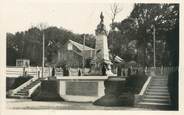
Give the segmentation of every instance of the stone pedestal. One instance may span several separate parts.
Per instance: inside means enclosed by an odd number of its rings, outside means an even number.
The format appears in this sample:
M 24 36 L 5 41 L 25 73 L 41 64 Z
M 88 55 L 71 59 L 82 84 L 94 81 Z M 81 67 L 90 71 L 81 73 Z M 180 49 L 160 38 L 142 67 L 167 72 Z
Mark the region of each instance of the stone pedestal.
M 74 76 L 70 76 L 68 77 L 64 77 L 58 78 L 59 84 L 59 93 L 62 98 L 66 101 L 79 102 L 93 102 L 104 95 L 104 82 L 107 78 L 107 76 L 84 76 L 78 77 Z
M 33 97 L 32 98 L 33 101 L 60 101 L 64 100 L 60 97 L 58 89 L 58 81 L 56 80 L 42 80 L 41 83 L 41 87 L 37 94 Z
M 127 92 L 125 88 L 125 78 L 117 77 L 116 78 L 112 77 L 113 78 L 110 78 L 104 82 L 105 84 L 105 95 L 99 99 L 97 100 L 93 103 L 94 105 L 107 106 L 132 106 L 134 102 L 134 96 L 131 92 Z

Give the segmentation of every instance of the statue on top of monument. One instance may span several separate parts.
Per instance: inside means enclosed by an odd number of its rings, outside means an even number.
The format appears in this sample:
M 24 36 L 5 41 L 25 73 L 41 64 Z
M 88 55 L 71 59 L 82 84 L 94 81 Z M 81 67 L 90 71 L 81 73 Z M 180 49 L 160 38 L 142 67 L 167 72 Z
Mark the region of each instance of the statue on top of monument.
M 100 16 L 101 22 L 99 23 L 103 23 L 104 19 L 103 12 L 101 12 Z
M 96 34 L 106 34 L 107 35 L 106 27 L 105 27 L 104 23 L 104 19 L 103 12 L 101 12 L 100 16 L 101 22 L 100 20 L 100 24 L 97 25 Z

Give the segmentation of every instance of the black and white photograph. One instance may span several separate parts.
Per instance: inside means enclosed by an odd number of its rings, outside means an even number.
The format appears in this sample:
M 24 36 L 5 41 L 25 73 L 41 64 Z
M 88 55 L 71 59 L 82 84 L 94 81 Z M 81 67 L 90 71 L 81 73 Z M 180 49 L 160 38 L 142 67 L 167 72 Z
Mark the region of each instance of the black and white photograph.
M 109 2 L 84 2 L 38 1 L 22 1 L 16 0 L 9 2 L 4 2 L 2 14 L 4 23 L 6 30 L 6 56 L 5 83 L 5 108 L 9 110 L 55 110 L 59 111 L 66 110 L 90 110 L 135 111 L 179 111 L 179 67 L 180 63 L 179 59 L 180 43 L 180 12 L 181 2 L 166 3 L 157 1 L 156 3 L 130 2 L 120 2 L 115 1 Z

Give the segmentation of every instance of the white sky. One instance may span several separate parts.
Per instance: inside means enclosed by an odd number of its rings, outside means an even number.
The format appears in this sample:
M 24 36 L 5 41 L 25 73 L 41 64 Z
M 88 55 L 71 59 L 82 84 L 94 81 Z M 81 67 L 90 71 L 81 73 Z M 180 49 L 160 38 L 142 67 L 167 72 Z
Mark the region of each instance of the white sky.
M 109 29 L 109 25 L 111 21 L 110 10 L 110 5 L 113 3 L 86 3 L 82 2 L 78 3 L 74 3 L 54 2 L 38 2 L 22 1 L 16 2 L 18 1 L 11 0 L 11 2 L 4 2 L 2 9 L 2 15 L 1 15 L 7 32 L 11 32 L 13 33 L 19 31 L 24 31 L 31 27 L 32 26 L 37 25 L 40 23 L 45 23 L 49 26 L 53 26 L 62 27 L 72 31 L 75 33 L 90 33 L 94 34 L 97 25 L 100 21 L 100 12 L 103 11 L 104 15 L 104 20 L 107 27 L 107 29 Z M 133 8 L 133 4 L 132 3 L 126 4 L 128 3 L 120 3 L 120 7 L 123 8 L 122 12 L 118 14 L 116 21 L 120 21 L 127 17 L 129 15 Z

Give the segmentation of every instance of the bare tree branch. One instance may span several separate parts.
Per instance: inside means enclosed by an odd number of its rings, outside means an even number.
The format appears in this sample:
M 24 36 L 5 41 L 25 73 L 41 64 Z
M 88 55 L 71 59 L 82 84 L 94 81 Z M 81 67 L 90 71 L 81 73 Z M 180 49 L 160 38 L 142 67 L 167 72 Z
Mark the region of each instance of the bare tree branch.
M 112 22 L 113 24 L 117 16 L 123 9 L 123 7 L 122 9 L 118 3 L 113 3 L 111 6 L 111 14 L 112 18 L 111 16 L 112 20 Z

